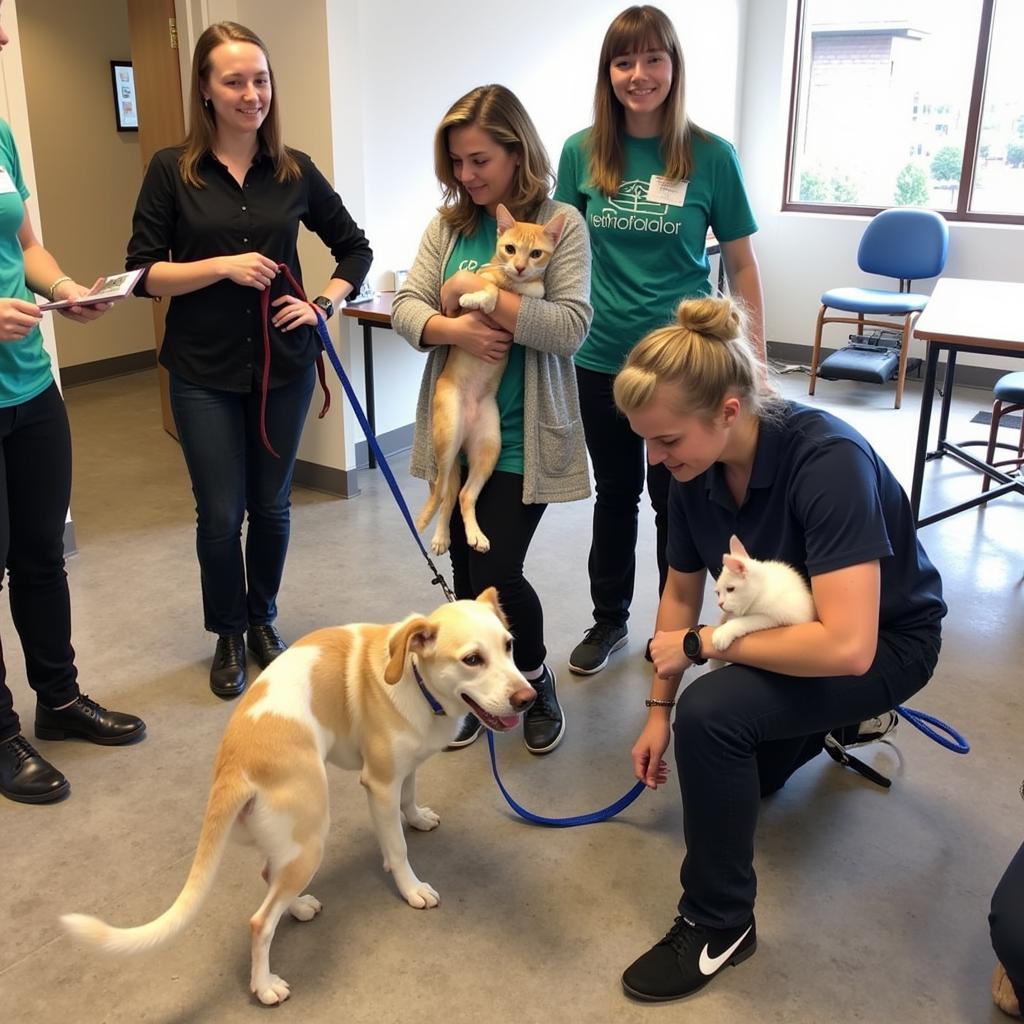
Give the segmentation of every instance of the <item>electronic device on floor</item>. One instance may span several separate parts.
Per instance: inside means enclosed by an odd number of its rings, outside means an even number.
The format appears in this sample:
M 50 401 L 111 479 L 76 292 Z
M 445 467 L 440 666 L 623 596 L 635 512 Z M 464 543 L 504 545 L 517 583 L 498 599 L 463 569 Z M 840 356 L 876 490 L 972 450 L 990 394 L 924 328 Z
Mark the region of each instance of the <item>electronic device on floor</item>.
M 898 377 L 902 333 L 894 330 L 881 329 L 865 335 L 850 334 L 850 345 L 833 353 L 822 362 L 818 370 L 818 376 L 828 380 L 850 380 L 871 383 L 883 384 Z M 917 358 L 907 358 L 907 371 L 919 371 L 922 361 Z

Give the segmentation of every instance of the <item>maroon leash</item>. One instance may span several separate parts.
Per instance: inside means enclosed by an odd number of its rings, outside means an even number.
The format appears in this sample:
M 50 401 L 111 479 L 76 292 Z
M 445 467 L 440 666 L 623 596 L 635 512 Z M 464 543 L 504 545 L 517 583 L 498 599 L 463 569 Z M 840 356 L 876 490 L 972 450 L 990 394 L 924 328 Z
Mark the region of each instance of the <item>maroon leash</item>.
M 269 286 L 261 292 L 260 300 L 264 353 L 259 422 L 261 439 L 266 450 L 276 458 L 281 458 L 271 445 L 266 428 L 266 411 L 271 363 L 271 354 L 269 329 L 270 311 L 270 290 Z M 318 418 L 322 419 L 331 407 L 331 396 L 327 385 L 322 349 L 318 351 L 316 362 L 319 381 L 324 394 L 324 402 Z M 285 264 L 280 263 L 276 266 L 284 275 L 295 294 L 312 308 L 317 316 L 322 315 L 318 307 L 309 302 L 300 284 Z

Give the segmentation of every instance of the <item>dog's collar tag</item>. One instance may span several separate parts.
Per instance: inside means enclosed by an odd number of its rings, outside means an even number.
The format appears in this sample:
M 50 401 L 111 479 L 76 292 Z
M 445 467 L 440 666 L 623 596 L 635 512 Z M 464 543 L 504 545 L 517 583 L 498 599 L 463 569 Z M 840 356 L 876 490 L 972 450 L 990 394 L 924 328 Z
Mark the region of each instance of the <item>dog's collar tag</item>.
M 412 662 L 412 669 L 417 683 L 420 689 L 428 703 L 434 715 L 439 716 L 443 716 L 447 714 L 443 708 L 426 687 L 422 679 L 414 662 Z

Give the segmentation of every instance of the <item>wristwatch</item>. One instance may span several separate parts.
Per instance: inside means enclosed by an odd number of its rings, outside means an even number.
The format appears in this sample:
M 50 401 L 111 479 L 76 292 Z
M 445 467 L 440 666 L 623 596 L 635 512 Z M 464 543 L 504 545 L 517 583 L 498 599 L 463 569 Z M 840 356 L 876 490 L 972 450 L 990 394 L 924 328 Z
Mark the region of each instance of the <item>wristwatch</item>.
M 704 624 L 700 624 L 687 630 L 683 637 L 682 644 L 683 651 L 686 656 L 693 664 L 702 665 L 706 663 L 708 659 L 701 656 L 701 639 L 699 631 L 704 628 Z
M 333 315 L 334 311 L 334 305 L 331 299 L 322 295 L 315 297 L 311 302 L 319 308 L 323 313 L 325 320 L 329 320 Z

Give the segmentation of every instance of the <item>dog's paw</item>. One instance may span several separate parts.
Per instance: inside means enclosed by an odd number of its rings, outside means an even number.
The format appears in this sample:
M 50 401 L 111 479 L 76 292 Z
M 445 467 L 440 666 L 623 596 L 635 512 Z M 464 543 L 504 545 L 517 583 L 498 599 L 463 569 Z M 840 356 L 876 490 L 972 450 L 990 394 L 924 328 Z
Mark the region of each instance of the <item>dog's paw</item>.
M 288 983 L 276 975 L 270 974 L 265 979 L 261 979 L 259 983 L 253 982 L 252 990 L 262 1004 L 270 1006 L 282 1003 L 290 997 L 290 987 Z
M 447 530 L 442 531 L 438 530 L 434 535 L 429 546 L 435 555 L 442 555 L 447 552 L 450 546 L 450 536 Z
M 479 310 L 488 314 L 492 313 L 496 305 L 497 299 L 497 295 L 485 290 L 467 293 L 462 295 L 459 300 L 461 308 L 469 310 Z
M 438 906 L 440 902 L 440 896 L 433 887 L 424 882 L 419 882 L 402 894 L 411 907 L 418 909 L 424 909 Z
M 291 916 L 300 921 L 309 921 L 319 913 L 322 909 L 322 903 L 309 893 L 296 898 L 290 905 L 288 909 Z
M 467 529 L 466 532 L 467 543 L 469 547 L 480 553 L 487 553 L 490 549 L 490 544 L 489 539 L 478 527 L 475 530 Z
M 416 807 L 411 814 L 407 813 L 406 818 L 409 825 L 417 830 L 426 831 L 434 830 L 440 823 L 440 816 L 429 807 Z

